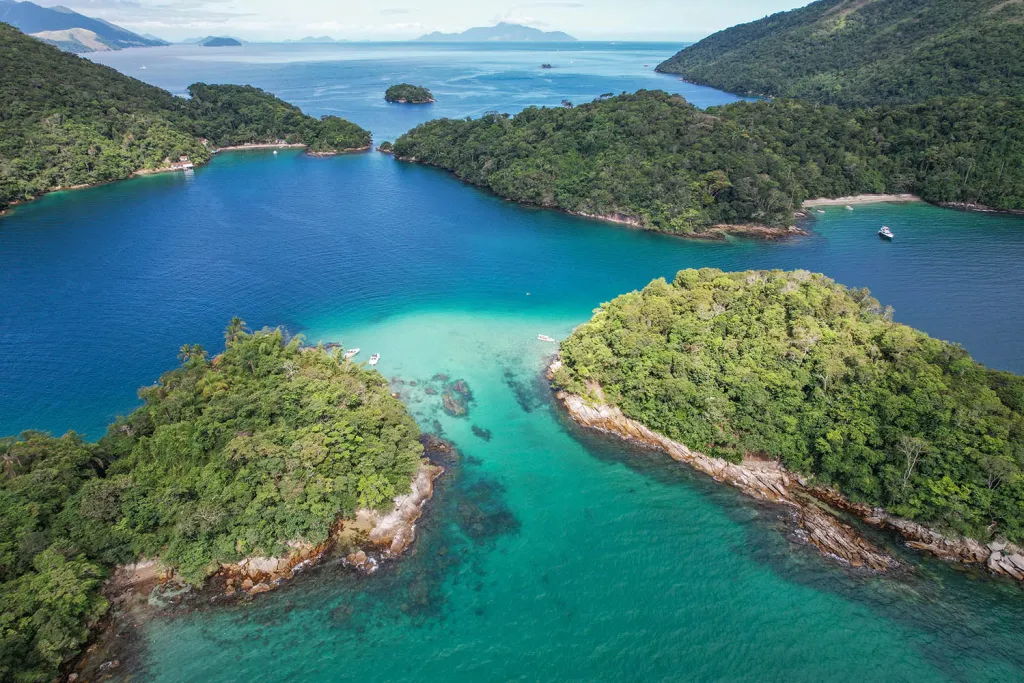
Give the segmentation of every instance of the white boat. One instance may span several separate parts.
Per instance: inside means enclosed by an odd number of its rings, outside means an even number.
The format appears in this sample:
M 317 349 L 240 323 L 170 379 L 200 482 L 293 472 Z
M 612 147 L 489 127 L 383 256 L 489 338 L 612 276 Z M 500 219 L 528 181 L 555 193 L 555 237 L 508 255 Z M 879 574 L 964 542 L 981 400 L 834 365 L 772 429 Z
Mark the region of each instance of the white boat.
M 817 213 L 821 214 L 825 214 L 827 212 L 823 211 L 825 210 L 819 209 L 818 208 Z
M 273 155 L 278 155 L 278 151 L 276 150 L 274 150 L 273 153 Z
M 882 226 L 878 232 L 879 237 L 890 240 L 894 239 L 894 235 L 888 226 Z
M 853 207 L 849 205 L 845 206 L 846 210 L 853 211 Z
M 380 358 L 380 354 L 376 353 L 373 353 L 369 359 L 369 363 L 371 366 L 375 366 L 378 362 Z
M 354 348 L 348 350 L 344 352 L 343 356 L 346 360 L 350 359 L 356 355 L 360 352 L 360 348 Z
M 540 341 L 545 342 L 549 342 L 553 343 L 557 341 L 553 338 L 549 336 L 542 334 L 538 334 L 537 339 Z

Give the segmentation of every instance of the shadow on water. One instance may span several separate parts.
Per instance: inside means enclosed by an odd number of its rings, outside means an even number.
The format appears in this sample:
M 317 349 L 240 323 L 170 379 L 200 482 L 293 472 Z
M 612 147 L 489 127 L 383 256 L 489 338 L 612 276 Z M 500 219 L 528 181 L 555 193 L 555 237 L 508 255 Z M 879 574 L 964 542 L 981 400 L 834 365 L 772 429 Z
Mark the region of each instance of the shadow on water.
M 525 381 L 521 378 L 509 367 L 505 367 L 503 371 L 503 381 L 513 394 L 517 403 L 523 412 L 530 413 L 534 410 L 546 404 L 547 385 L 539 385 L 534 381 Z
M 605 462 L 621 464 L 657 484 L 688 486 L 713 503 L 726 517 L 743 527 L 745 542 L 731 546 L 730 551 L 764 566 L 785 580 L 820 591 L 834 593 L 910 630 L 915 636 L 910 643 L 951 680 L 977 680 L 975 664 L 993 665 L 1012 677 L 1019 677 L 1024 670 L 1024 589 L 1009 580 L 992 578 L 982 570 L 946 563 L 907 548 L 896 535 L 856 524 L 867 537 L 905 564 L 909 570 L 883 575 L 846 567 L 821 556 L 814 548 L 794 537 L 787 512 L 779 506 L 751 499 L 728 485 L 721 484 L 658 451 L 630 444 L 614 437 L 584 428 L 572 421 L 547 390 L 548 404 L 560 425 L 594 457 Z

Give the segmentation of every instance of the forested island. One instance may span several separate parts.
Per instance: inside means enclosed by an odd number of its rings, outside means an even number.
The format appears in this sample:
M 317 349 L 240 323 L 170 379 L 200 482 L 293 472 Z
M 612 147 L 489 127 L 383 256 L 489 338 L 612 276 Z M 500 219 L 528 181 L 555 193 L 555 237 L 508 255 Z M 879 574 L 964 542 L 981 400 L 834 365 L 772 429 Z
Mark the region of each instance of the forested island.
M 115 566 L 152 557 L 184 581 L 197 585 L 226 565 L 250 557 L 282 557 L 297 547 L 324 544 L 340 519 L 351 519 L 358 508 L 388 509 L 396 495 L 408 492 L 423 455 L 418 426 L 378 372 L 341 358 L 341 349 L 302 348 L 299 337 L 287 341 L 279 329 L 250 333 L 237 318 L 227 329 L 225 352 L 211 359 L 198 344 L 181 347 L 181 367 L 164 374 L 156 385 L 140 390 L 143 406 L 111 425 L 105 437 L 92 444 L 72 433 L 56 438 L 32 431 L 0 442 L 0 680 L 50 681 L 89 637 L 90 629 L 109 607 L 101 587 Z
M 413 104 L 423 104 L 436 102 L 431 93 L 427 88 L 410 84 L 405 83 L 390 86 L 385 93 L 385 100 L 390 103 Z
M 190 87 L 191 99 L 176 97 L 167 92 L 34 39 L 5 24 L 0 24 L 0 126 L 0 212 L 13 202 L 28 200 L 53 189 L 76 187 L 126 178 L 138 172 L 165 169 L 184 155 L 194 164 L 205 163 L 217 147 L 282 141 L 308 145 L 309 151 L 324 152 L 369 148 L 371 133 L 334 115 L 316 119 L 268 93 L 252 87 L 197 84 Z
M 1024 74 L 1024 4 L 1002 0 L 820 0 L 805 7 L 726 29 L 691 45 L 657 67 L 660 72 L 680 74 L 689 81 L 739 93 L 777 97 L 794 97 L 818 102 L 862 106 L 919 102 L 937 96 L 981 95 L 999 97 L 1020 95 Z
M 911 193 L 936 203 L 978 204 L 1001 209 L 1024 209 L 1024 98 L 937 98 L 921 104 L 855 109 L 785 100 L 735 103 L 702 111 L 677 96 L 658 91 L 640 91 L 573 107 L 528 108 L 516 115 L 490 114 L 474 120 L 441 119 L 422 124 L 393 142 L 397 158 L 430 164 L 453 172 L 460 178 L 514 200 L 681 235 L 700 235 L 723 230 L 748 231 L 750 225 L 772 228 L 766 235 L 784 234 L 805 199 L 863 194 Z
M 216 36 L 212 37 L 208 37 L 197 44 L 201 46 L 206 47 L 241 47 L 242 43 L 237 39 L 230 37 L 223 37 Z
M 560 346 L 561 365 L 553 373 L 554 386 L 593 405 L 611 407 L 653 431 L 700 453 L 738 463 L 751 459 L 770 460 L 836 490 L 854 502 L 884 507 L 889 513 L 986 543 L 997 540 L 1024 543 L 1024 377 L 988 369 L 973 361 L 964 349 L 892 321 L 892 309 L 885 309 L 863 289 L 848 289 L 823 276 L 803 271 L 754 271 L 727 273 L 715 269 L 681 270 L 671 284 L 659 278 L 640 291 L 623 295 L 602 306 Z

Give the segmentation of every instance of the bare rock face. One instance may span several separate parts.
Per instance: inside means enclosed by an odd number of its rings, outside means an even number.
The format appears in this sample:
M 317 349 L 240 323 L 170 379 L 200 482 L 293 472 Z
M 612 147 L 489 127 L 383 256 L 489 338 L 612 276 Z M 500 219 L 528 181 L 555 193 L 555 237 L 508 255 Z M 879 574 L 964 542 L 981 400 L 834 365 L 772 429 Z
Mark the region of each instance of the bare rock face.
M 625 416 L 617 407 L 590 404 L 580 396 L 557 391 L 556 396 L 579 424 L 665 451 L 674 459 L 687 464 L 719 481 L 735 486 L 748 495 L 791 507 L 799 533 L 822 553 L 851 566 L 883 571 L 900 567 L 899 563 L 813 500 L 852 514 L 872 526 L 897 532 L 904 537 L 908 546 L 934 555 L 945 560 L 987 566 L 992 573 L 1024 581 L 1024 550 L 1005 541 L 995 541 L 987 546 L 973 539 L 962 537 L 949 537 L 918 523 L 891 515 L 883 509 L 851 502 L 836 491 L 822 487 L 811 487 L 799 476 L 788 472 L 777 463 L 753 460 L 739 465 L 704 455 L 651 430 L 640 423 Z M 549 379 L 562 364 L 557 357 L 548 369 Z
M 412 482 L 410 493 L 396 498 L 393 510 L 382 517 L 377 517 L 374 512 L 375 524 L 369 535 L 369 539 L 378 546 L 383 547 L 385 556 L 390 557 L 399 555 L 415 540 L 415 522 L 422 516 L 423 507 L 433 494 L 433 482 L 444 470 L 439 466 L 423 463 Z
M 986 545 L 974 539 L 961 536 L 948 536 L 916 522 L 892 515 L 882 509 L 848 501 L 838 492 L 820 487 L 807 489 L 812 496 L 853 514 L 872 526 L 897 532 L 904 538 L 907 546 L 920 551 L 929 553 L 943 560 L 987 567 L 992 573 L 1024 581 L 1024 568 L 1017 565 L 1011 557 L 1022 557 L 1022 549 L 1004 540 L 996 540 Z
M 385 515 L 369 510 L 359 510 L 356 522 L 341 520 L 336 525 L 327 541 L 317 545 L 296 541 L 288 542 L 292 550 L 284 557 L 249 557 L 232 564 L 222 566 L 221 573 L 227 577 L 226 591 L 230 596 L 237 593 L 237 585 L 245 593 L 251 596 L 272 590 L 284 581 L 292 578 L 295 572 L 317 563 L 334 545 L 336 540 L 347 525 L 357 525 L 361 522 L 368 522 L 368 539 L 376 547 L 382 548 L 384 558 L 392 558 L 401 555 L 415 539 L 415 522 L 420 518 L 425 504 L 433 496 L 433 481 L 444 472 L 443 468 L 423 461 L 412 481 L 410 493 L 395 498 L 393 511 Z M 372 573 L 378 567 L 378 560 L 361 549 L 355 549 L 345 557 L 346 563 L 365 573 Z M 449 448 L 443 443 L 439 446 L 433 443 L 434 448 Z

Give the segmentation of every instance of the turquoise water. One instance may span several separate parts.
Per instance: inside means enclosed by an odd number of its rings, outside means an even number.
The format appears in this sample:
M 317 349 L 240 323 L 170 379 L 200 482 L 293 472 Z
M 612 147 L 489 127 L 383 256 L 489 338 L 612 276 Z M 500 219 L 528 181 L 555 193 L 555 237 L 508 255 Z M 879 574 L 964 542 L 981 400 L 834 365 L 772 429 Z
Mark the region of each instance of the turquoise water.
M 577 430 L 555 410 L 539 375 L 553 347 L 536 341 L 538 332 L 562 338 L 600 302 L 688 266 L 808 268 L 874 291 L 903 321 L 964 345 L 984 363 L 1024 373 L 1018 341 L 1024 329 L 1024 220 L 911 205 L 826 209 L 807 238 L 778 243 L 686 241 L 512 205 L 433 170 L 371 154 L 317 160 L 293 152 L 223 154 L 191 177 L 158 176 L 49 196 L 0 219 L 0 434 L 33 427 L 59 432 L 72 427 L 97 437 L 111 417 L 135 406 L 135 389 L 174 364 L 178 345 L 191 340 L 217 349 L 224 324 L 238 313 L 254 327 L 273 325 L 382 354 L 380 366 L 425 429 L 440 429 L 459 449 L 409 556 L 366 578 L 331 563 L 252 603 L 162 618 L 142 628 L 141 681 L 525 680 L 1020 680 L 1024 674 L 1024 597 L 1014 585 L 979 578 L 911 554 L 912 575 L 898 578 L 864 576 L 835 567 L 788 539 L 778 514 L 661 457 Z M 103 59 L 147 59 L 146 75 L 187 82 L 204 69 L 226 80 L 302 90 L 301 77 L 348 68 L 328 61 L 184 62 L 177 53 L 126 51 Z M 563 96 L 520 65 L 552 60 L 545 55 L 496 50 L 492 80 L 506 82 L 516 104 L 558 102 Z M 624 57 L 607 46 L 582 76 L 596 93 L 657 78 L 642 69 L 656 54 Z M 304 94 L 324 109 L 350 107 L 353 119 L 377 131 L 400 126 L 387 108 L 380 115 L 373 90 L 354 96 Z M 449 418 L 423 389 L 438 372 L 468 380 L 476 398 L 466 419 Z M 414 83 L 453 65 L 447 52 L 412 63 L 370 57 L 361 71 L 406 69 Z M 471 108 L 503 109 L 503 93 L 476 83 Z M 883 243 L 873 234 L 883 222 L 898 234 L 895 243 Z M 471 433 L 474 425 L 492 432 L 489 442 Z M 729 98 L 711 90 L 704 105 Z

